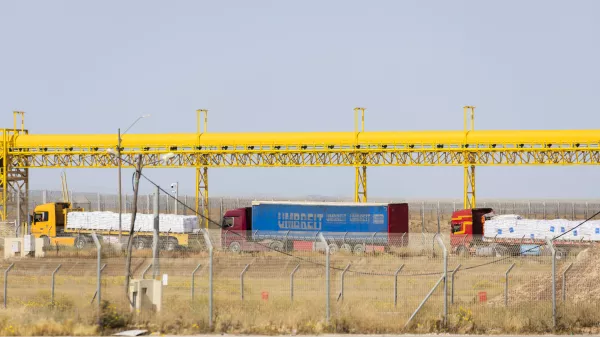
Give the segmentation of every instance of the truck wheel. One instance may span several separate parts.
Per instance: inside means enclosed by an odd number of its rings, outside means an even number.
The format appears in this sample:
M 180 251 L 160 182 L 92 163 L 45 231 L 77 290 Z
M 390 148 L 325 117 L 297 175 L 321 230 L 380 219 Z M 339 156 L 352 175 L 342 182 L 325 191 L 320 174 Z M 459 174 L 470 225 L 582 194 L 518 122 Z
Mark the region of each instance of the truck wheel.
M 74 244 L 77 249 L 84 249 L 88 245 L 88 241 L 87 240 L 84 236 L 80 235 L 76 237 Z
M 331 243 L 330 245 L 329 243 L 330 254 L 334 254 L 338 252 L 339 250 L 339 246 L 335 243 Z
M 353 252 L 356 254 L 361 254 L 365 253 L 366 250 L 364 245 L 362 244 L 356 244 L 353 249 Z
M 241 246 L 239 242 L 235 241 L 229 245 L 229 250 L 234 253 L 240 253 L 241 251 Z
M 170 237 L 167 240 L 165 249 L 168 251 L 174 251 L 177 249 L 178 245 L 178 241 L 176 238 Z
M 143 238 L 141 238 L 137 237 L 139 238 L 134 238 L 133 246 L 138 250 L 140 250 L 144 249 L 148 247 L 148 245 L 145 239 Z
M 347 253 L 351 253 L 352 251 L 352 246 L 350 244 L 346 243 L 344 244 L 342 244 L 340 248 L 341 250 L 342 251 Z
M 284 247 L 284 246 L 283 242 L 279 241 L 274 241 L 270 243 L 270 248 L 277 251 L 283 251 Z

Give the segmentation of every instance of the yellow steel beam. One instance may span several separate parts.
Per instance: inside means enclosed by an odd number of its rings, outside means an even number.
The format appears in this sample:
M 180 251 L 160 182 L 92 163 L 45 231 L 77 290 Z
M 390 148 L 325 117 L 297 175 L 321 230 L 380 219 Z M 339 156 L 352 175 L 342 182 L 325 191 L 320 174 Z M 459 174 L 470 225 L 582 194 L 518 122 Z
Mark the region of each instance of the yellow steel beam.
M 302 132 L 280 133 L 203 133 L 199 135 L 195 133 L 167 134 L 129 134 L 122 136 L 122 146 L 126 149 L 139 149 L 148 148 L 153 149 L 173 147 L 185 149 L 192 149 L 199 146 L 203 149 L 220 150 L 225 146 L 229 149 L 252 146 L 256 149 L 262 148 L 266 149 L 278 146 L 282 148 L 318 147 L 329 146 L 351 148 L 357 143 L 362 147 L 407 147 L 411 145 L 415 147 L 440 146 L 444 148 L 459 148 L 466 143 L 469 147 L 488 148 L 507 148 L 519 146 L 528 147 L 553 147 L 578 144 L 582 145 L 589 144 L 597 146 L 600 142 L 600 130 L 479 130 L 469 132 L 465 141 L 465 133 L 461 131 L 452 131 L 362 132 L 357 136 L 352 132 Z M 9 147 L 14 150 L 33 151 L 99 148 L 117 148 L 117 139 L 113 134 L 99 135 L 44 135 L 40 134 L 32 135 L 22 134 L 11 140 Z
M 123 159 L 134 163 L 136 155 L 142 154 L 144 167 L 162 167 L 181 168 L 208 167 L 269 167 L 376 166 L 464 166 L 467 161 L 470 165 L 483 166 L 531 165 L 600 165 L 600 148 L 598 143 L 579 144 L 561 144 L 550 147 L 532 146 L 513 146 L 501 148 L 495 147 L 444 148 L 428 145 L 410 147 L 406 146 L 363 146 L 359 149 L 318 146 L 309 148 L 255 147 L 251 149 L 243 147 L 231 147 L 220 149 L 205 149 L 199 150 L 182 148 L 126 149 L 122 152 Z M 44 151 L 8 148 L 7 160 L 11 167 L 22 168 L 117 168 L 117 160 L 103 149 L 95 148 L 79 148 L 71 150 L 58 149 Z M 170 152 L 176 155 L 168 161 L 160 162 L 160 156 Z M 124 167 L 131 166 L 125 163 Z

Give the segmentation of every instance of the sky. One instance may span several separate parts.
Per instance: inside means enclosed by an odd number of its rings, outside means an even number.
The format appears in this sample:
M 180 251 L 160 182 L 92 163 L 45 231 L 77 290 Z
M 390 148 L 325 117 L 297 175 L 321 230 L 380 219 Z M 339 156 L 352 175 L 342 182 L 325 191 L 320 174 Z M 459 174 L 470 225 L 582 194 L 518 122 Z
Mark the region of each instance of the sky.
M 208 131 L 231 132 L 287 131 L 353 131 L 353 107 L 366 107 L 366 130 L 462 130 L 462 106 L 476 105 L 476 129 L 600 129 L 598 90 L 600 86 L 599 1 L 342 1 L 1 1 L 0 8 L 0 124 L 12 127 L 12 110 L 25 110 L 26 127 L 32 133 L 113 133 L 128 126 L 140 115 L 151 114 L 133 127 L 130 133 L 161 133 L 196 132 L 195 109 L 209 108 Z M 241 196 L 266 195 L 295 197 L 308 195 L 353 196 L 354 172 L 352 168 L 210 169 L 210 195 L 215 196 Z M 486 167 L 477 169 L 478 198 L 599 198 L 598 167 Z M 369 168 L 369 196 L 391 198 L 462 198 L 462 168 Z M 117 171 L 113 169 L 68 169 L 69 187 L 74 191 L 117 193 Z M 154 169 L 146 173 L 165 187 L 178 180 L 181 193 L 194 194 L 194 169 Z M 30 189 L 60 189 L 60 170 L 31 170 Z M 129 192 L 131 170 L 124 170 L 124 188 Z M 152 191 L 149 183 L 142 183 L 142 193 Z

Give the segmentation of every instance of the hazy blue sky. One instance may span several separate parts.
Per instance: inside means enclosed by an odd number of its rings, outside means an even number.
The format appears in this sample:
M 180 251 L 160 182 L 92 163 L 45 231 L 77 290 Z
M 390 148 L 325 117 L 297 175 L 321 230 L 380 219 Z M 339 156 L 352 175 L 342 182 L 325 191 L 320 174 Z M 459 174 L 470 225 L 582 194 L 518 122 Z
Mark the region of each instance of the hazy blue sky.
M 141 114 L 153 115 L 135 126 L 133 133 L 195 132 L 195 108 L 209 108 L 209 131 L 340 131 L 353 129 L 353 107 L 367 107 L 367 130 L 445 130 L 462 128 L 462 105 L 476 105 L 477 129 L 599 129 L 600 45 L 599 1 L 341 1 L 2 1 L 0 9 L 0 122 L 7 127 L 12 126 L 12 110 L 26 110 L 26 127 L 33 133 L 115 133 L 118 127 L 125 128 Z M 212 169 L 209 176 L 212 196 L 270 194 L 284 196 L 319 195 L 352 196 L 355 171 L 350 169 Z M 599 196 L 599 167 L 479 168 L 477 179 L 479 197 L 542 197 L 595 198 Z M 369 170 L 369 196 L 406 198 L 421 197 L 462 197 L 462 168 L 378 168 Z M 87 170 L 68 170 L 70 187 L 76 191 L 116 192 L 116 170 Z M 180 170 L 155 170 L 148 173 L 163 185 L 179 180 L 182 192 L 194 193 L 194 169 Z M 59 170 L 32 170 L 31 189 L 59 189 Z M 125 185 L 128 189 L 131 171 L 126 172 Z

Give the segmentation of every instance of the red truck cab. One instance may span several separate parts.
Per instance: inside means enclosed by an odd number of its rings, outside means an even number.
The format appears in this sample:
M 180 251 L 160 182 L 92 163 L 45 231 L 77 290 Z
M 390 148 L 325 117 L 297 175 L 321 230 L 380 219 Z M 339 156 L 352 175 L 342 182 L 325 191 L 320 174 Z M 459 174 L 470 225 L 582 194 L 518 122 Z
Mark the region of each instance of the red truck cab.
M 484 233 L 484 226 L 486 218 L 493 214 L 493 208 L 475 208 L 473 209 L 464 209 L 453 212 L 451 223 L 451 243 L 452 251 L 459 254 L 464 254 L 468 253 L 473 245 L 479 240 L 481 240 Z

